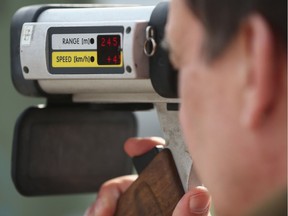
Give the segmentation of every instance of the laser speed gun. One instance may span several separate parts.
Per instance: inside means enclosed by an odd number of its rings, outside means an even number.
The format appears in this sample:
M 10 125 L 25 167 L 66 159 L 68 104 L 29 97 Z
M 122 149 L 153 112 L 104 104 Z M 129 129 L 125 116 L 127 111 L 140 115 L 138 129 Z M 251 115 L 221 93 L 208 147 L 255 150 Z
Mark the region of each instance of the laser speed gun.
M 164 39 L 165 27 L 169 5 L 167 1 L 156 6 L 102 5 L 40 5 L 24 7 L 17 11 L 13 18 L 11 28 L 11 63 L 12 79 L 15 87 L 22 95 L 47 98 L 46 106 L 29 108 L 23 112 L 15 126 L 13 146 L 12 174 L 14 183 L 19 192 L 26 196 L 91 192 L 97 191 L 102 183 L 111 178 L 131 173 L 131 162 L 122 151 L 122 144 L 129 137 L 137 135 L 137 125 L 132 111 L 149 109 L 154 106 L 157 110 L 167 144 L 167 149 L 159 153 L 152 153 L 136 159 L 143 168 L 138 179 L 120 200 L 116 215 L 170 215 L 192 179 L 194 184 L 199 184 L 192 168 L 192 161 L 182 140 L 178 119 L 177 75 L 170 63 L 167 51 L 160 45 Z M 136 202 L 140 205 L 130 205 Z

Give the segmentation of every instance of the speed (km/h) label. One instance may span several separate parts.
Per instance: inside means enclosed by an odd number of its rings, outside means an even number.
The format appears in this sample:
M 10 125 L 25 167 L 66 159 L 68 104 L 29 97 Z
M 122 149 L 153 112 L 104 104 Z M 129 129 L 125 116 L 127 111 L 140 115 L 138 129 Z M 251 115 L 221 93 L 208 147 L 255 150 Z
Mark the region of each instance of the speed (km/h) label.
M 67 68 L 72 67 L 97 67 L 98 65 L 96 61 L 97 57 L 97 52 L 90 52 L 92 51 L 83 52 L 79 51 L 81 52 L 53 52 L 52 55 L 52 67 L 56 68 L 67 67 Z

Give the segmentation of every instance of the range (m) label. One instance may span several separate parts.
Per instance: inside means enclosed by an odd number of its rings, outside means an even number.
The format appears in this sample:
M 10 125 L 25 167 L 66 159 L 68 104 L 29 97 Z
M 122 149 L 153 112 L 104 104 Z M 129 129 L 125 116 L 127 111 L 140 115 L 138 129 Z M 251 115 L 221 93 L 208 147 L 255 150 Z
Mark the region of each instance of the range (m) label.
M 98 66 L 97 61 L 97 52 L 95 51 L 76 51 L 74 52 L 52 52 L 52 67 L 55 68 L 73 68 L 80 67 L 85 68 L 92 67 L 96 67 Z

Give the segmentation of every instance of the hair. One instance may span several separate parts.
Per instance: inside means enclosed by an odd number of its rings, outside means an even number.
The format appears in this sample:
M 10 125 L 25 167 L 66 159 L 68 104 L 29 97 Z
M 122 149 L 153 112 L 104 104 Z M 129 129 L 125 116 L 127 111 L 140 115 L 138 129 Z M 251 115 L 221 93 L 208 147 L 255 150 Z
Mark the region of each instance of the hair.
M 203 24 L 207 33 L 205 46 L 204 49 L 210 60 L 218 56 L 227 46 L 237 32 L 242 21 L 251 14 L 256 13 L 260 14 L 268 23 L 277 41 L 280 40 L 285 46 L 286 51 L 287 49 L 287 0 L 185 0 L 192 11 L 200 20 Z

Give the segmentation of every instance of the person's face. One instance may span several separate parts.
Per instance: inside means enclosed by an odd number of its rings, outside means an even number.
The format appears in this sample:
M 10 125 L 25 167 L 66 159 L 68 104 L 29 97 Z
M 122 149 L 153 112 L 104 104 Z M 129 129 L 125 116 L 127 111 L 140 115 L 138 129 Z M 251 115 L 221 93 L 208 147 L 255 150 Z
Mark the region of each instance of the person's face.
M 203 183 L 207 186 L 213 197 L 215 205 L 218 209 L 223 209 L 231 207 L 231 203 L 238 203 L 241 207 L 241 202 L 236 199 L 241 199 L 245 200 L 245 194 L 241 194 L 241 188 L 242 184 L 251 184 L 251 182 L 244 182 L 241 177 L 251 162 L 242 157 L 249 154 L 249 147 L 242 145 L 243 137 L 245 130 L 241 125 L 240 118 L 240 113 L 242 97 L 241 88 L 244 78 L 242 73 L 243 69 L 241 62 L 242 46 L 237 45 L 242 42 L 232 43 L 224 51 L 222 55 L 211 61 L 208 61 L 203 50 L 203 46 L 205 42 L 205 31 L 203 25 L 198 18 L 194 16 L 183 0 L 171 0 L 168 22 L 166 28 L 166 35 L 170 50 L 170 58 L 173 64 L 179 72 L 179 90 L 181 103 L 180 118 L 182 128 L 185 140 L 197 171 Z

